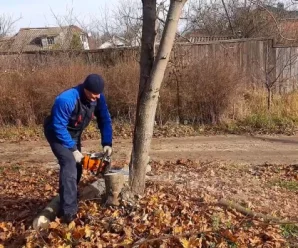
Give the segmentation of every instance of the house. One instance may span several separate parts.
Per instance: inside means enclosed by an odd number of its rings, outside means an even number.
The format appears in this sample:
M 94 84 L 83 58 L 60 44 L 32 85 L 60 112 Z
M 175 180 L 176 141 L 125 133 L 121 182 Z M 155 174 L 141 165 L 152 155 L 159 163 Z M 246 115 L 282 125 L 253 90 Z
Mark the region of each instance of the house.
M 115 35 L 110 38 L 110 39 L 103 43 L 99 46 L 99 49 L 114 48 L 120 47 L 124 47 L 128 46 L 128 42 L 123 38 Z
M 126 39 L 122 37 L 115 35 L 112 36 L 112 37 L 105 42 L 100 45 L 99 48 L 100 49 L 112 48 L 127 47 L 139 47 L 141 43 L 140 40 L 140 38 L 136 37 L 134 37 L 130 39 Z
M 76 49 L 89 50 L 88 35 L 80 28 L 74 25 L 70 25 L 72 26 L 54 27 L 26 28 L 21 28 L 17 34 L 9 39 L 9 41 L 6 40 L 5 42 L 0 40 L 0 43 L 5 43 L 6 45 L 2 49 L 0 45 L 0 51 L 18 52 L 33 51 L 51 50 L 70 49 Z

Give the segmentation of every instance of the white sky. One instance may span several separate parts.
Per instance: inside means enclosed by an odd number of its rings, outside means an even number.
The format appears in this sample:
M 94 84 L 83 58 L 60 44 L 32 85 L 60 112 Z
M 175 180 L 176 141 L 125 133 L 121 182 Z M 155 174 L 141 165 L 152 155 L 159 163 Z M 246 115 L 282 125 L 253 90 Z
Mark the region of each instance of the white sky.
M 73 15 L 78 18 L 84 23 L 88 23 L 88 20 L 94 20 L 100 11 L 101 11 L 107 7 L 108 9 L 112 10 L 114 6 L 116 6 L 119 0 L 0 0 L 0 16 L 4 14 L 7 15 L 13 16 L 15 19 L 21 16 L 21 18 L 15 25 L 15 31 L 17 31 L 22 27 L 34 27 L 53 26 L 57 26 L 57 22 L 53 14 L 60 16 L 64 16 L 68 13 L 70 9 L 73 9 Z

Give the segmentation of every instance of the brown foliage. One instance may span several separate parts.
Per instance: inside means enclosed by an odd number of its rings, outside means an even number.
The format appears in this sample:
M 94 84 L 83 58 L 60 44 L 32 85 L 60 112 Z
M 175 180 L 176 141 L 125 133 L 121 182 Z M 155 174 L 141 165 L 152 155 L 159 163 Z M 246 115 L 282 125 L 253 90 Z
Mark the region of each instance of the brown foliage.
M 105 67 L 94 65 L 87 65 L 78 61 L 71 62 L 60 60 L 50 62 L 34 69 L 27 69 L 6 71 L 1 73 L 0 82 L 0 124 L 28 125 L 41 124 L 45 116 L 49 113 L 55 97 L 60 92 L 81 82 L 90 73 L 97 73 L 102 74 L 107 83 L 105 93 L 112 116 L 119 120 L 127 120 L 132 123 L 134 118 L 139 77 L 139 65 L 134 61 L 127 63 L 119 63 L 113 66 Z M 221 65 L 217 63 L 207 63 L 201 61 L 182 67 L 177 66 L 169 69 L 161 90 L 160 101 L 157 112 L 157 120 L 161 125 L 170 120 L 174 120 L 178 117 L 182 120 L 203 123 L 219 123 L 229 112 L 238 91 L 237 87 L 240 77 L 234 69 L 233 65 Z

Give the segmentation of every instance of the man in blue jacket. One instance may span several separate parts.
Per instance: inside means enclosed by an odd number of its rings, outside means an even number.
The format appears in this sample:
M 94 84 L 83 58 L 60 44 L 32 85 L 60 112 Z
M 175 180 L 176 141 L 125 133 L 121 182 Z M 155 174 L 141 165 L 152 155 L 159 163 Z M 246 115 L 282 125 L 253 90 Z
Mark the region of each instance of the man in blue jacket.
M 46 118 L 44 125 L 44 132 L 54 154 L 57 158 L 60 166 L 59 182 L 60 210 L 59 214 L 63 222 L 69 223 L 75 218 L 78 209 L 77 202 L 77 184 L 79 183 L 82 173 L 82 167 L 80 163 L 83 157 L 81 150 L 81 135 L 84 129 L 87 127 L 94 115 L 96 118 L 101 134 L 101 144 L 103 147 L 103 151 L 111 155 L 112 151 L 112 128 L 111 119 L 103 93 L 104 87 L 104 81 L 101 76 L 94 74 L 89 74 L 83 83 L 73 88 L 66 90 L 56 97 L 51 111 L 51 115 Z

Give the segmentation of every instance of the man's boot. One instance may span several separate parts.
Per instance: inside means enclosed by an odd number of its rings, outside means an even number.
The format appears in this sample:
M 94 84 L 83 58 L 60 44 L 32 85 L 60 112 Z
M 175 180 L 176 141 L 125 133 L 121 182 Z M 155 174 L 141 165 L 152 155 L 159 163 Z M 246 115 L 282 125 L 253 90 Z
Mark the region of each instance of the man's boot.
M 74 214 L 66 214 L 62 216 L 61 219 L 61 223 L 65 223 L 67 224 L 71 223 L 75 218 L 76 220 L 76 215 Z

